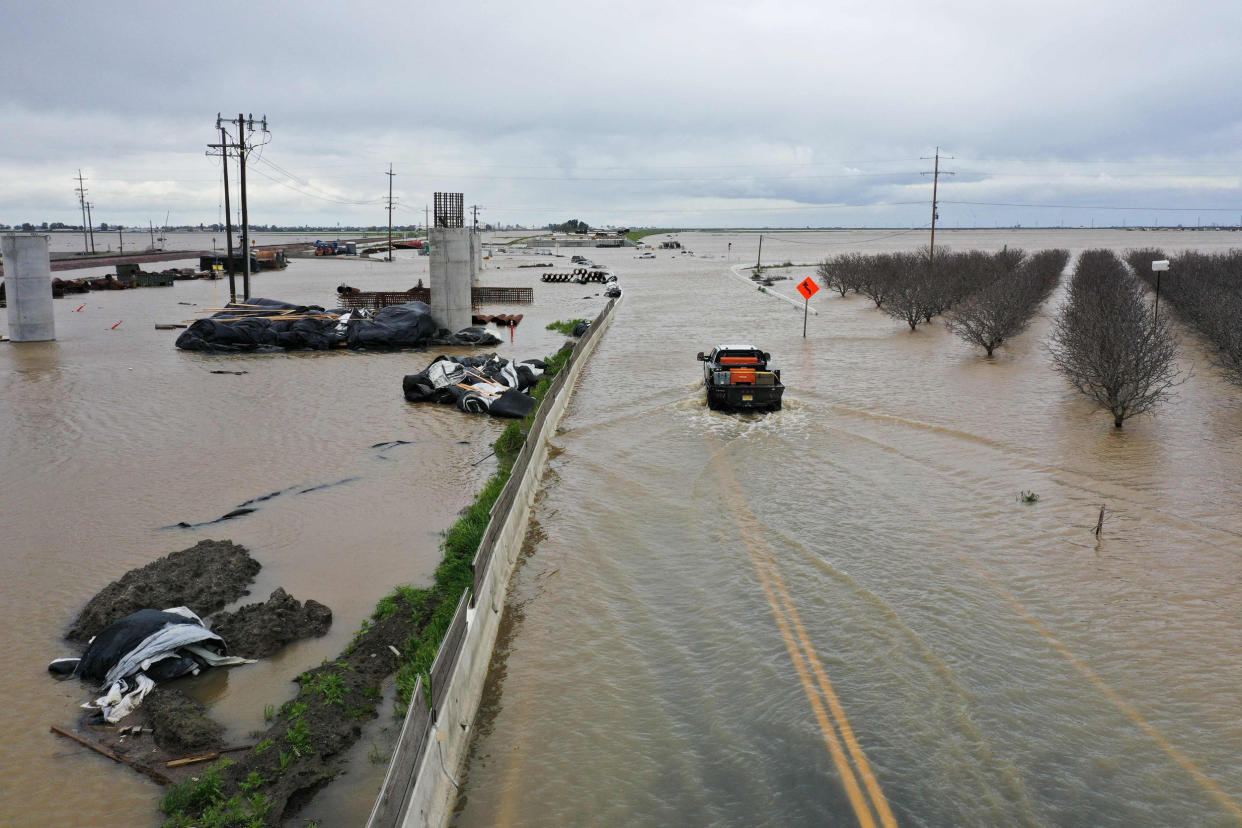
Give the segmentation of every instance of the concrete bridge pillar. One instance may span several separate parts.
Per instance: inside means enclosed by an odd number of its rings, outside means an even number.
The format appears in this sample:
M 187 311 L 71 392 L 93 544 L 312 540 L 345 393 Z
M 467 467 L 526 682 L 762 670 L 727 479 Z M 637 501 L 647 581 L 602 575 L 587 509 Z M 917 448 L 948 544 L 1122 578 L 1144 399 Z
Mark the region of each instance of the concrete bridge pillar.
M 14 342 L 30 342 L 55 340 L 55 332 L 49 249 L 49 237 L 45 235 L 27 235 L 7 234 L 0 237 L 0 251 L 3 255 L 9 337 Z
M 472 320 L 471 291 L 474 274 L 473 270 L 475 259 L 470 230 L 460 227 L 433 227 L 430 232 L 431 249 L 430 258 L 430 285 L 432 316 L 440 326 L 455 332 L 470 326 Z

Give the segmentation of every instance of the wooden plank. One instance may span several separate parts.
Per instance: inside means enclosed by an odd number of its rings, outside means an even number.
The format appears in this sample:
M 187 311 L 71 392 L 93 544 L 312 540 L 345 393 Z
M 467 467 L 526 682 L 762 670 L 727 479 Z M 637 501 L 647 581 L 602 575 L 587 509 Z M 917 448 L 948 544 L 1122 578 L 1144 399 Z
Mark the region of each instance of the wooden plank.
M 164 785 L 171 784 L 173 779 L 146 765 L 118 754 L 102 746 L 80 737 L 55 725 L 51 725 L 50 730 L 55 733 L 78 743 L 120 764 L 124 764 Z

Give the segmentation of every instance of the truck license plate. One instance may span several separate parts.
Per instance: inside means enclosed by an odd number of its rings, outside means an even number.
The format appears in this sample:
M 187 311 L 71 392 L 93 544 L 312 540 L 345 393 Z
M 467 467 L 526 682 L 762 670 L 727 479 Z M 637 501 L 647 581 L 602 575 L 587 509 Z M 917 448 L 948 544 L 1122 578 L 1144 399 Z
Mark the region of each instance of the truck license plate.
M 742 401 L 753 401 L 753 395 L 747 394 L 745 394 L 741 396 Z

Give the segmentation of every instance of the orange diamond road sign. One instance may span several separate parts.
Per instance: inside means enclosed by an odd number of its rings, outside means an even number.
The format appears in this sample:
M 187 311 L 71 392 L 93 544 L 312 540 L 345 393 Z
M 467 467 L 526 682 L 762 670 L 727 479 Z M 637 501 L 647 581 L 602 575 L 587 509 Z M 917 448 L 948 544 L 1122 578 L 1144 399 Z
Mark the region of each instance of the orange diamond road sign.
M 798 284 L 797 289 L 806 300 L 809 300 L 813 295 L 819 291 L 819 285 L 810 277 L 808 277 Z

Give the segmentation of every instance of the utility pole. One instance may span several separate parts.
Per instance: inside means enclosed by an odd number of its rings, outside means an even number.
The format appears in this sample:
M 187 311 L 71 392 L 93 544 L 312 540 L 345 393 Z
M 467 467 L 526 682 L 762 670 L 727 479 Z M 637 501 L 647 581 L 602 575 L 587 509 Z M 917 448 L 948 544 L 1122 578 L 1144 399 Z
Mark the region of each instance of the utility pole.
M 388 211 L 388 251 L 387 260 L 392 262 L 392 219 L 393 201 L 392 190 L 394 173 L 392 171 L 392 165 L 390 162 L 390 167 L 387 174 L 389 178 Z
M 155 241 L 153 227 L 153 223 L 149 218 L 150 248 L 151 252 L 155 252 Z
M 90 249 L 92 254 L 96 252 L 93 236 L 93 230 L 92 203 L 88 202 L 86 203 L 88 230 L 89 228 Z
M 241 222 L 243 266 L 243 301 L 248 301 L 250 297 L 250 257 L 246 173 L 246 122 L 240 112 L 237 120 L 238 132 L 239 162 L 239 174 L 241 198 Z
M 80 168 L 77 178 L 80 186 L 74 190 L 79 196 L 83 225 L 84 254 L 89 253 L 88 236 L 88 222 L 87 218 L 85 196 L 87 192 L 84 186 L 84 181 Z
M 479 205 L 472 205 L 471 207 L 473 215 L 473 229 L 477 234 L 478 228 L 478 210 L 480 209 Z
M 929 248 L 929 268 L 934 265 L 934 242 L 935 224 L 938 217 L 937 205 L 938 203 L 938 177 L 943 172 L 939 170 L 939 149 L 937 145 L 934 157 L 935 160 L 934 169 L 931 173 L 923 172 L 922 175 L 933 174 L 933 192 L 931 226 L 931 232 Z M 943 174 L 954 176 L 955 172 L 944 171 Z M 927 156 L 921 160 L 930 160 Z
M 123 244 L 123 228 L 119 226 L 117 227 L 118 232 L 119 252 L 122 253 L 124 249 Z
M 427 235 L 428 241 L 430 237 L 429 233 L 430 229 L 429 208 L 426 204 L 425 206 L 425 223 L 424 227 Z
M 217 127 L 220 133 L 220 144 L 208 147 L 219 148 L 222 161 L 224 192 L 224 204 L 226 220 L 226 235 L 227 267 L 231 303 L 236 303 L 236 292 L 233 241 L 233 227 L 231 217 L 230 192 L 228 174 L 228 152 L 229 144 L 222 120 L 218 113 L 217 122 Z
M 246 179 L 246 157 L 252 146 L 248 141 L 248 136 L 255 132 L 256 128 L 265 135 L 269 133 L 265 116 L 256 121 L 251 114 L 248 118 L 240 112 L 236 120 L 222 121 L 218 118 L 218 127 L 223 123 L 231 123 L 237 125 L 237 142 L 231 146 L 237 149 L 239 164 L 239 183 L 241 194 L 241 231 L 242 235 L 241 244 L 244 263 L 243 274 L 243 298 L 250 298 L 250 260 L 251 256 L 249 233 L 247 190 Z M 221 142 L 226 164 L 228 145 L 221 128 L 222 136 Z
M 759 238 L 759 249 L 755 269 L 757 274 L 760 270 L 761 256 L 762 252 L 763 234 L 761 234 Z

